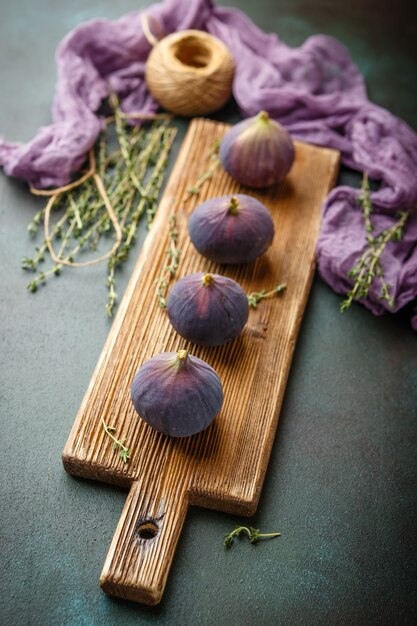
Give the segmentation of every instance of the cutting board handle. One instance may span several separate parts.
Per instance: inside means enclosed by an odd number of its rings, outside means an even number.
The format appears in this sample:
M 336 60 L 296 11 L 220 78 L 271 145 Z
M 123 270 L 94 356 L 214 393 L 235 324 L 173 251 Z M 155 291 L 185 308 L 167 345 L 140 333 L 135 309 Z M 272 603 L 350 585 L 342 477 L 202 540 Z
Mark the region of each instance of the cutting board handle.
M 151 486 L 141 481 L 135 481 L 132 485 L 108 553 L 100 578 L 100 585 L 107 594 L 151 605 L 158 604 L 162 597 L 169 571 L 188 508 L 188 498 L 185 488 L 168 482 L 159 483 L 158 493 L 153 495 Z

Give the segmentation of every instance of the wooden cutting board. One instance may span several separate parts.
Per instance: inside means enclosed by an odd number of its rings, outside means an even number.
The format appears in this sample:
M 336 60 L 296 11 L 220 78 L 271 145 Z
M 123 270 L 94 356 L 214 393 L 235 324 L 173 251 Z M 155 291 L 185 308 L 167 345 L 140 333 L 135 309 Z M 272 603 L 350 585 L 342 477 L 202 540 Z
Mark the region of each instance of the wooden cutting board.
M 100 583 L 106 593 L 149 604 L 157 604 L 161 598 L 189 504 L 203 506 L 241 515 L 252 515 L 256 510 L 271 450 L 293 352 L 314 271 L 314 252 L 320 224 L 322 202 L 335 182 L 339 164 L 339 153 L 296 142 L 296 159 L 290 174 L 283 183 L 266 191 L 255 192 L 242 189 L 219 166 L 211 179 L 206 181 L 198 198 L 194 197 L 184 206 L 186 191 L 209 166 L 208 154 L 214 141 L 222 136 L 229 126 L 202 119 L 192 121 L 160 204 L 156 219 L 146 240 L 63 452 L 64 468 L 72 474 L 131 487 L 102 571 Z M 189 345 L 171 327 L 165 310 L 158 307 L 154 286 L 167 262 L 169 219 L 173 213 L 177 216 L 181 254 L 177 278 L 200 270 L 222 273 L 238 281 L 247 292 L 269 289 L 281 281 L 287 284 L 287 290 L 275 298 L 262 301 L 256 309 L 251 309 L 247 325 L 242 335 L 231 343 L 219 348 L 205 348 Z M 130 384 L 142 362 L 162 351 L 175 351 L 185 347 L 214 367 L 222 380 L 225 399 L 221 412 L 206 431 L 189 438 L 174 439 L 155 432 L 136 415 L 130 400 Z M 249 193 L 263 202 L 272 211 L 276 232 L 274 242 L 266 254 L 251 264 L 239 266 L 218 266 L 201 257 L 192 246 L 187 233 L 187 216 L 196 205 L 208 198 L 243 191 Z M 118 438 L 124 438 L 132 452 L 128 463 L 123 462 L 102 426 L 101 418 L 116 428 Z

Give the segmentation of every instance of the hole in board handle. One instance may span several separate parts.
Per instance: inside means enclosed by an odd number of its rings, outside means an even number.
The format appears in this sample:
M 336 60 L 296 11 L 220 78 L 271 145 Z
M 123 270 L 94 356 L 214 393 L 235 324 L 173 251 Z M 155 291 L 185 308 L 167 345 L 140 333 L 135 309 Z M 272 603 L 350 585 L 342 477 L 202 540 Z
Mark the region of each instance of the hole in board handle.
M 156 522 L 150 518 L 146 520 L 142 520 L 138 523 L 136 531 L 140 538 L 144 540 L 149 540 L 155 538 L 158 532 L 159 528 Z

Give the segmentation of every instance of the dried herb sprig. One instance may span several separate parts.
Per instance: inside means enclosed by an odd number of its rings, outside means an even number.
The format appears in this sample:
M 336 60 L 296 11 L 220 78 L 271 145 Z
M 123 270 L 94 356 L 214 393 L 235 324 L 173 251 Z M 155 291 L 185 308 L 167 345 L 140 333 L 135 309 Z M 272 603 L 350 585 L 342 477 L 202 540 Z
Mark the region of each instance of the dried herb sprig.
M 170 227 L 168 235 L 169 239 L 169 247 L 166 253 L 168 257 L 168 262 L 165 266 L 161 276 L 157 279 L 156 286 L 156 295 L 159 308 L 167 308 L 166 295 L 169 284 L 176 274 L 178 268 L 181 251 L 177 246 L 178 234 L 176 216 L 171 216 L 170 221 Z M 208 155 L 211 165 L 198 177 L 196 182 L 186 190 L 182 203 L 183 209 L 191 197 L 199 195 L 205 182 L 213 177 L 215 171 L 220 163 L 219 151 L 220 143 L 220 139 L 216 139 L 212 144 Z
M 240 536 L 242 533 L 247 535 L 251 544 L 257 543 L 261 539 L 269 539 L 281 536 L 281 533 L 260 533 L 259 529 L 251 527 L 241 526 L 235 526 L 235 528 L 224 536 L 224 545 L 229 548 L 234 542 L 235 538 Z
M 345 312 L 351 305 L 354 300 L 366 299 L 375 278 L 379 280 L 381 287 L 379 298 L 387 302 L 392 309 L 396 303 L 390 292 L 391 286 L 386 282 L 381 261 L 381 256 L 390 241 L 399 241 L 403 238 L 404 227 L 409 215 L 406 211 L 397 211 L 397 221 L 390 227 L 373 236 L 374 226 L 371 219 L 372 205 L 368 175 L 364 172 L 361 188 L 361 192 L 358 197 L 358 202 L 362 209 L 368 245 L 355 265 L 350 271 L 348 276 L 355 281 L 353 287 L 346 295 L 340 306 L 340 311 Z
M 123 461 L 127 463 L 131 455 L 131 451 L 125 444 L 127 439 L 119 440 L 112 434 L 116 431 L 116 428 L 112 426 L 106 424 L 103 418 L 101 418 L 102 424 L 104 429 L 107 434 L 113 441 L 113 449 L 119 450 L 119 454 Z
M 210 148 L 209 154 L 209 158 L 211 165 L 198 177 L 196 182 L 186 190 L 186 196 L 184 200 L 184 204 L 188 201 L 190 197 L 194 196 L 199 195 L 203 186 L 206 181 L 211 179 L 220 163 L 220 157 L 219 153 L 220 145 L 220 139 L 216 139 L 212 144 Z
M 131 151 L 129 147 L 129 139 L 126 131 L 126 127 L 125 123 L 117 96 L 115 93 L 110 93 L 109 102 L 113 110 L 116 131 L 118 138 L 121 153 L 123 157 L 127 172 L 130 179 L 134 186 L 142 197 L 146 197 L 146 192 L 136 174 L 134 164 L 131 157 Z
M 35 215 L 30 223 L 27 228 L 28 232 L 32 235 L 36 234 L 38 230 L 40 224 L 41 224 L 44 217 L 45 212 L 45 208 L 43 206 L 43 208 L 38 211 L 37 211 Z
M 253 292 L 247 295 L 248 301 L 249 306 L 253 308 L 257 308 L 257 304 L 264 299 L 273 297 L 278 294 L 282 292 L 286 289 L 286 283 L 282 283 L 275 286 L 272 290 L 267 291 L 262 289 L 260 292 Z
M 163 184 L 164 176 L 168 160 L 169 152 L 175 137 L 174 129 L 170 129 L 166 138 L 163 146 L 159 153 L 153 170 L 145 186 L 135 210 L 130 214 L 130 222 L 128 226 L 124 231 L 124 239 L 121 246 L 108 261 L 108 275 L 107 279 L 108 293 L 108 301 L 106 307 L 107 312 L 110 317 L 113 315 L 114 308 L 117 298 L 117 294 L 115 290 L 115 268 L 126 260 L 133 242 L 136 238 L 137 228 L 142 217 L 146 212 L 147 223 L 147 227 L 150 228 L 156 214 L 160 188 Z M 149 151 L 148 158 L 154 161 L 156 157 L 150 149 Z M 152 141 L 149 145 L 152 147 Z
M 169 283 L 175 275 L 178 267 L 181 250 L 177 247 L 178 233 L 176 222 L 176 218 L 173 214 L 170 219 L 169 238 L 169 247 L 166 252 L 168 258 L 168 262 L 164 268 L 163 272 L 157 281 L 156 293 L 159 307 L 165 309 L 167 305 L 166 300 L 166 294 Z

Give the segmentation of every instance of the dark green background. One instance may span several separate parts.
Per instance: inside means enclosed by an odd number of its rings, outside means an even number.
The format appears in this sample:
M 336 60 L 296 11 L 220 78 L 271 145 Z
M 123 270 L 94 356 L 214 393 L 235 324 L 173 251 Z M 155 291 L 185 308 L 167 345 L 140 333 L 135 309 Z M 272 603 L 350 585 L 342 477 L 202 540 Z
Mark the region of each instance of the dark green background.
M 1 411 L 1 623 L 22 625 L 189 624 L 214 625 L 291 624 L 407 624 L 417 619 L 415 565 L 417 520 L 416 469 L 417 420 L 417 341 L 405 316 L 375 318 L 357 304 L 343 317 L 338 312 L 340 298 L 316 277 L 300 334 L 259 510 L 251 523 L 266 531 L 281 530 L 282 538 L 254 546 L 241 542 L 227 552 L 222 545 L 222 536 L 240 520 L 230 515 L 191 508 L 180 541 L 161 606 L 150 608 L 106 597 L 98 587 L 98 578 L 126 496 L 122 490 L 67 476 L 59 458 L 110 326 L 105 315 L 105 267 L 69 271 L 33 296 L 26 291 L 27 275 L 19 269 L 20 258 L 34 249 L 25 229 L 40 201 L 29 194 L 25 185 L 0 175 Z M 231 3 L 245 10 L 261 28 L 276 32 L 290 45 L 300 45 L 308 36 L 322 31 L 344 41 L 367 80 L 372 99 L 417 127 L 416 56 L 416 14 L 413 2 L 256 1 Z M 0 0 L 0 133 L 10 140 L 28 141 L 40 126 L 49 123 L 55 78 L 54 51 L 60 39 L 79 22 L 98 16 L 117 17 L 126 11 L 147 6 L 144 1 L 84 0 Z M 140 245 L 118 278 L 119 294 L 124 290 Z M 343 171 L 341 181 L 358 183 L 358 177 Z M 236 119 L 233 106 L 221 114 L 222 119 Z

